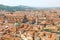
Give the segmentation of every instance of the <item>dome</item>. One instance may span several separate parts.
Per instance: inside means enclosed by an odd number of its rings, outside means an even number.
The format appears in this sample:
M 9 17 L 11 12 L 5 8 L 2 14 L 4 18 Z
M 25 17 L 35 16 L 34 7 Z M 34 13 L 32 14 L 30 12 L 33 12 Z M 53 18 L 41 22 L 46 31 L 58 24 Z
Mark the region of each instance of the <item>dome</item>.
M 17 22 L 15 22 L 14 25 L 15 27 L 19 27 L 17 26 L 21 25 Z

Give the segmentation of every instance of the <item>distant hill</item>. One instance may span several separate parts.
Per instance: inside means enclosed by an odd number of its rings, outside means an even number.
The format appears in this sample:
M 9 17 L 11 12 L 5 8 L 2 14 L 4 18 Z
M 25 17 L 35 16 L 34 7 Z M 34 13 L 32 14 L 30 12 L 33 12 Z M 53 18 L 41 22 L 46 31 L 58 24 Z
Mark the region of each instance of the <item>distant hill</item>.
M 9 12 L 20 11 L 31 10 L 44 10 L 55 9 L 60 9 L 60 7 L 46 7 L 48 8 L 40 7 L 31 7 L 22 5 L 18 6 L 8 6 L 0 4 L 0 10 L 11 11 Z
M 33 7 L 23 6 L 24 5 L 16 6 L 12 6 L 0 5 L 0 10 L 11 11 L 20 11 L 31 10 L 35 10 L 37 9 Z

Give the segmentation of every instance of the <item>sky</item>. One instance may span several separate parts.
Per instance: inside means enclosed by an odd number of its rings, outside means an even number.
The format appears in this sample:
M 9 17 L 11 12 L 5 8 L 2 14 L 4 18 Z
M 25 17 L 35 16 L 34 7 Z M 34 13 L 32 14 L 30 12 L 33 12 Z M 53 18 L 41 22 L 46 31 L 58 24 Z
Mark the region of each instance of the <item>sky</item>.
M 34 7 L 60 7 L 60 0 L 0 0 L 0 4 L 11 6 L 17 6 L 22 5 Z

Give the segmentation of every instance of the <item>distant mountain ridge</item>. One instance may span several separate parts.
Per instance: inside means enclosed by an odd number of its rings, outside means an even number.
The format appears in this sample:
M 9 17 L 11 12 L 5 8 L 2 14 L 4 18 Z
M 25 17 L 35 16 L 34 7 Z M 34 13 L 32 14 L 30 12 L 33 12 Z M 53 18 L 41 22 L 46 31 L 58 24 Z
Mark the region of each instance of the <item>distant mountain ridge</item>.
M 31 10 L 36 10 L 36 8 L 27 6 L 19 5 L 21 6 L 12 6 L 0 5 L 0 10 L 11 11 L 20 11 Z
M 47 8 L 41 7 L 31 7 L 22 5 L 18 6 L 8 6 L 0 4 L 0 10 L 11 11 L 9 12 L 20 11 L 31 10 L 44 10 L 55 9 L 60 9 L 60 7 L 45 7 Z

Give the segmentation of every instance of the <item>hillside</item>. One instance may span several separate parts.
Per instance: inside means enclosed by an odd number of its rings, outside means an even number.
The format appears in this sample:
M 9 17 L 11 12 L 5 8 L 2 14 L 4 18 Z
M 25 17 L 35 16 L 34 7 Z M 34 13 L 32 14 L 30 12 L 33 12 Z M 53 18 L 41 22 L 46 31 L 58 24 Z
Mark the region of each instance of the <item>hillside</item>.
M 24 5 L 16 6 L 12 6 L 0 5 L 0 10 L 11 11 L 20 11 L 31 10 L 35 10 L 37 9 L 33 7 L 23 6 Z
M 20 11 L 31 10 L 44 10 L 55 9 L 60 9 L 60 7 L 46 7 L 48 8 L 40 7 L 31 7 L 22 5 L 18 6 L 8 6 L 0 4 L 0 10 L 11 11 L 9 12 Z

